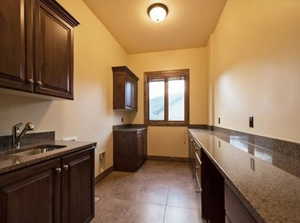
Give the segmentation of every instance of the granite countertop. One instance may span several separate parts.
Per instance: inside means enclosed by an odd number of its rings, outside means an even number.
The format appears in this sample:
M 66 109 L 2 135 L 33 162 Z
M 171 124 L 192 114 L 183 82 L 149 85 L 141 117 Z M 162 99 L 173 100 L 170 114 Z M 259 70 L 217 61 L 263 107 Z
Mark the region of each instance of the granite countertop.
M 116 131 L 137 131 L 147 129 L 147 126 L 146 126 L 142 124 L 130 124 L 126 125 L 119 125 L 113 126 L 113 130 Z
M 14 150 L 9 150 L 0 153 L 0 174 L 2 174 L 21 168 L 47 160 L 59 157 L 63 155 L 77 151 L 87 147 L 95 147 L 97 143 L 85 142 L 79 142 L 51 140 L 46 141 L 42 141 L 39 143 L 34 143 L 21 147 L 16 154 Z M 31 150 L 29 149 L 36 148 L 45 147 L 45 145 L 50 146 L 65 146 L 62 148 L 55 149 L 42 153 L 38 148 L 36 154 L 32 155 L 22 155 L 19 152 L 26 151 Z
M 231 185 L 242 199 L 242 201 L 259 220 L 259 222 L 272 223 L 300 223 L 300 177 L 286 170 L 285 167 L 290 161 L 289 157 L 285 156 L 279 156 L 280 162 L 283 168 L 273 164 L 274 157 L 274 153 L 263 148 L 252 148 L 250 144 L 246 151 L 240 148 L 245 148 L 245 141 L 233 137 L 230 143 L 223 140 L 212 131 L 195 129 L 189 129 L 190 134 L 193 136 L 197 143 L 201 145 L 205 152 L 215 164 L 225 177 L 225 181 Z M 295 164 L 300 164 L 298 159 L 294 164 L 294 168 L 300 168 Z
M 144 127 L 140 127 L 136 128 L 137 127 L 133 128 L 122 128 L 114 129 L 114 131 L 124 131 L 128 132 L 133 131 L 137 131 L 147 129 Z

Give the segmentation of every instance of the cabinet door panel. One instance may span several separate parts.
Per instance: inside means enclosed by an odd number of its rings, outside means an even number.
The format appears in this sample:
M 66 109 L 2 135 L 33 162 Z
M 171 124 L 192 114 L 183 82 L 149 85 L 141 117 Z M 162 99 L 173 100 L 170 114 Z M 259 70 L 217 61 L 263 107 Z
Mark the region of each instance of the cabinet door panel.
M 0 187 L 0 222 L 7 223 L 30 223 L 34 222 L 53 223 L 59 223 L 60 221 L 59 215 L 60 207 L 60 175 L 53 170 L 61 165 L 59 161 L 53 161 L 42 165 L 37 165 L 32 168 L 30 168 L 14 172 L 3 177 L 7 183 Z
M 126 108 L 131 109 L 133 108 L 132 103 L 133 103 L 132 99 L 133 93 L 133 84 L 130 80 L 126 80 L 125 83 L 125 104 Z
M 0 86 L 2 87 L 20 90 L 32 91 L 33 87 L 32 78 L 33 74 L 32 55 L 32 8 L 33 8 L 31 0 L 2 0 L 0 10 L 0 31 L 1 35 L 0 48 Z
M 128 78 L 125 83 L 125 105 L 127 109 L 132 110 L 136 110 L 137 92 L 137 82 L 134 80 L 130 78 Z
M 37 41 L 36 54 L 36 77 L 37 85 L 35 91 L 39 93 L 71 99 L 73 98 L 73 48 L 72 44 L 73 40 L 73 28 L 64 21 L 50 9 L 41 2 L 39 4 L 39 10 L 36 17 L 36 37 Z
M 141 166 L 145 160 L 146 156 L 145 158 L 144 143 L 145 143 L 144 140 L 144 132 L 142 131 L 138 131 L 137 134 L 137 154 L 138 152 L 137 168 Z
M 81 152 L 77 154 L 71 155 L 63 160 L 63 165 L 68 166 L 68 170 L 64 172 L 63 183 L 63 223 L 78 223 L 89 222 L 94 216 L 94 151 L 89 151 L 87 152 Z
M 230 220 L 229 222 L 236 223 L 242 222 L 245 223 L 256 223 L 256 222 L 252 216 L 250 214 L 246 208 L 239 199 L 229 187 L 228 185 L 225 185 L 225 204 L 226 214 Z

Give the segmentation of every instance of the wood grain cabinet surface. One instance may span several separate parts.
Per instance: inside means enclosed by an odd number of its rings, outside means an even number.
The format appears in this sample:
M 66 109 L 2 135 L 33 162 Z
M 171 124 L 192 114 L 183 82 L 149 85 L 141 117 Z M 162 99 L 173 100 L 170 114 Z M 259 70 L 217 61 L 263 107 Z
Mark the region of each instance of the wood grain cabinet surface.
M 66 171 L 62 178 L 63 198 L 63 205 L 62 210 L 64 223 L 79 223 L 90 222 L 94 216 L 94 168 L 90 168 L 94 166 L 94 153 L 90 151 L 85 151 L 73 154 L 72 154 L 63 158 L 63 169 Z
M 117 110 L 136 111 L 137 111 L 138 93 L 138 77 L 131 71 L 125 66 L 120 66 L 118 67 L 112 67 L 113 73 L 113 109 Z
M 134 131 L 122 131 L 114 130 L 113 135 L 113 139 L 114 143 L 113 147 L 114 153 L 114 169 L 121 171 L 129 171 L 129 172 L 138 170 L 138 169 L 145 161 L 147 157 L 147 129 L 145 128 L 143 129 L 138 129 Z
M 75 153 L 28 167 L 5 174 L 0 176 L 0 223 L 83 223 L 90 222 L 94 216 L 94 148 L 91 147 Z
M 1 34 L 0 49 L 0 87 L 30 92 L 32 93 L 69 99 L 73 99 L 73 30 L 75 26 L 79 25 L 79 22 L 75 19 L 54 0 L 2 0 L 0 10 L 0 30 Z
M 0 15 L 0 31 L 1 35 L 0 48 L 0 87 L 10 88 L 17 90 L 22 90 L 31 92 L 33 89 L 33 21 L 33 0 L 1 0 Z
M 230 185 L 229 187 L 226 183 L 225 186 L 225 207 L 227 222 L 232 223 L 241 223 L 239 222 L 248 223 L 256 223 L 255 219 L 253 218 L 247 209 L 242 203 L 235 193 L 231 190 Z

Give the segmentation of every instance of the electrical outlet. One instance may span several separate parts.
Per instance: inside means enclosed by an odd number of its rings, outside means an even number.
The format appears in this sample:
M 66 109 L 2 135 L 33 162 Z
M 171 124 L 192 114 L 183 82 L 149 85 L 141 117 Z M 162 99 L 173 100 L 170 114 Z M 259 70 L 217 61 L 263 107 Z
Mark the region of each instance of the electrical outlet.
M 99 160 L 101 160 L 99 161 L 104 160 L 105 156 L 105 152 L 99 154 Z
M 222 118 L 218 117 L 218 124 L 221 124 L 221 119 Z
M 255 170 L 255 160 L 252 158 L 250 158 L 250 167 L 254 172 Z
M 251 116 L 249 118 L 249 126 L 250 128 L 254 128 L 254 118 L 255 117 Z

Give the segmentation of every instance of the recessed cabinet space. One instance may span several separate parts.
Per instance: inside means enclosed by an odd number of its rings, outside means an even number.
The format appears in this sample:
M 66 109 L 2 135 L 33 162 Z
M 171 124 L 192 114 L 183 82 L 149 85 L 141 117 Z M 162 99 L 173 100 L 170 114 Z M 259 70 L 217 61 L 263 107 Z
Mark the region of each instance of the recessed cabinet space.
M 0 10 L 0 30 L 1 34 L 0 49 L 0 88 L 6 88 L 68 99 L 73 99 L 73 30 L 75 26 L 79 25 L 79 22 L 75 19 L 55 1 L 51 0 L 2 0 Z
M 65 156 L 47 161 L 5 174 L 0 175 L 0 223 L 40 222 L 49 223 L 75 223 L 90 222 L 94 216 L 94 148 L 91 147 Z
M 138 77 L 131 71 L 130 71 L 128 67 L 124 66 L 120 66 L 118 67 L 112 67 L 113 73 L 113 109 L 116 110 L 137 111 L 137 107 L 138 99 L 137 97 L 138 93 Z

